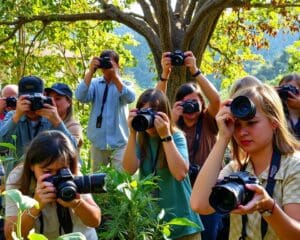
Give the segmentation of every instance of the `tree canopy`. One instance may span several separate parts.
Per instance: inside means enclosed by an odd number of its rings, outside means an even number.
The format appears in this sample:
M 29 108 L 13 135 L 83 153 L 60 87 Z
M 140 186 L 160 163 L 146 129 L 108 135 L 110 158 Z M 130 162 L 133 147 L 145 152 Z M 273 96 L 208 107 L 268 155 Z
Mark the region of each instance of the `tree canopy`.
M 2 0 L 0 10 L 0 45 L 9 42 L 14 51 L 8 52 L 19 61 L 19 76 L 24 74 L 26 59 L 33 53 L 32 49 L 46 49 L 49 42 L 55 43 L 58 50 L 66 54 L 68 52 L 75 57 L 87 60 L 88 48 L 98 48 L 98 51 L 107 47 L 114 48 L 118 51 L 126 51 L 122 47 L 124 42 L 122 38 L 111 45 L 107 43 L 109 31 L 97 37 L 103 40 L 96 43 L 92 41 L 99 33 L 97 27 L 101 25 L 101 30 L 110 30 L 115 21 L 121 23 L 133 29 L 146 39 L 150 47 L 158 75 L 161 71 L 160 59 L 162 52 L 178 49 L 193 51 L 198 61 L 198 65 L 207 74 L 216 73 L 223 77 L 225 87 L 239 74 L 245 73 L 242 62 L 249 61 L 262 61 L 257 55 L 253 54 L 250 47 L 262 48 L 269 46 L 265 35 L 276 36 L 279 28 L 286 32 L 294 32 L 300 30 L 300 4 L 298 0 L 207 0 L 135 0 L 100 0 L 96 1 L 86 0 L 58 0 L 54 1 L 38 0 Z M 172 100 L 174 89 L 184 82 L 191 79 L 188 73 L 183 67 L 175 67 L 169 84 L 168 95 Z M 47 58 L 36 62 L 37 58 L 32 58 L 33 65 L 47 66 Z M 141 9 L 141 14 L 131 9 L 132 4 L 137 4 Z M 63 42 L 68 40 L 72 42 L 68 47 L 59 45 Z M 69 65 L 68 75 L 77 72 L 69 70 L 77 66 Z M 45 52 L 40 52 L 37 56 L 46 55 Z M 60 64 L 60 60 L 56 59 L 57 68 Z M 65 31 L 57 31 L 58 27 Z M 123 56 L 131 58 L 127 53 Z M 3 54 L 9 50 L 5 48 Z M 75 30 L 81 28 L 80 32 Z M 124 36 L 125 41 L 129 39 Z

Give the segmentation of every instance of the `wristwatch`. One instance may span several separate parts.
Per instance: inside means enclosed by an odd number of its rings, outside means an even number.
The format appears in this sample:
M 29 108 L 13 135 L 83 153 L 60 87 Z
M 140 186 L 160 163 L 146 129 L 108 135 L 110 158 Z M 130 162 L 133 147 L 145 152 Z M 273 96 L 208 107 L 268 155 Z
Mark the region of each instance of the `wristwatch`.
M 161 138 L 162 143 L 163 142 L 167 142 L 172 141 L 172 136 L 170 135 L 164 138 Z

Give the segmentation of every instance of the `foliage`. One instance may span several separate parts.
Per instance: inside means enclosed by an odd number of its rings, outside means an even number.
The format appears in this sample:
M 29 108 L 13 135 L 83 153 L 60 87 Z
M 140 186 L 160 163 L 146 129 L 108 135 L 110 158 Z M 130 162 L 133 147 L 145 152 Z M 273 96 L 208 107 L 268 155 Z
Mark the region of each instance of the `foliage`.
M 173 225 L 186 225 L 198 227 L 196 224 L 184 218 L 175 218 L 168 222 L 164 222 L 163 219 L 165 213 L 164 209 L 160 210 L 157 205 L 157 200 L 152 194 L 157 190 L 158 186 L 155 182 L 160 180 L 156 177 L 150 176 L 142 180 L 137 180 L 135 175 L 132 177 L 124 172 L 120 172 L 110 167 L 102 167 L 102 171 L 107 173 L 105 186 L 107 192 L 99 195 L 94 195 L 95 200 L 102 210 L 102 214 L 103 218 L 102 223 L 98 231 L 100 239 L 129 239 L 133 240 L 144 239 L 166 239 L 170 234 L 172 224 Z
M 26 210 L 31 208 L 34 207 L 39 208 L 39 203 L 34 199 L 30 197 L 23 195 L 22 194 L 19 190 L 15 189 L 11 189 L 1 193 L 5 196 L 8 197 L 14 202 L 15 202 L 18 208 L 17 222 L 16 226 L 17 230 L 17 232 L 13 232 L 12 235 L 14 240 L 19 240 L 23 239 L 21 232 L 21 219 L 22 215 Z M 83 234 L 78 232 L 73 232 L 75 233 L 67 234 L 63 235 L 57 238 L 57 240 L 82 240 L 86 239 L 84 235 Z M 33 228 L 33 230 L 28 234 L 28 239 L 33 240 L 47 240 L 47 239 L 44 235 L 35 233 Z

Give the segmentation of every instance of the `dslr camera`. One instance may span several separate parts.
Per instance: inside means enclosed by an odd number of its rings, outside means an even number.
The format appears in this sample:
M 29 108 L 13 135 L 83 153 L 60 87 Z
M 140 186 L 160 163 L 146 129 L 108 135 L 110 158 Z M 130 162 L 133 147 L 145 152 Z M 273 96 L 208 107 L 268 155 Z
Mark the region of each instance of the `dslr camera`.
M 294 86 L 290 84 L 287 84 L 282 86 L 278 88 L 277 87 L 277 91 L 280 97 L 283 101 L 286 101 L 287 100 L 289 96 L 289 92 L 290 92 L 295 95 L 298 95 L 299 94 L 299 90 Z
M 6 100 L 6 106 L 8 107 L 15 108 L 17 103 L 17 98 L 15 97 L 8 97 L 4 100 Z
M 230 105 L 231 113 L 232 111 L 233 116 L 237 118 L 245 121 L 250 120 L 255 117 L 256 112 L 256 108 L 253 102 L 246 96 L 239 96 L 235 98 L 234 98 Z
M 191 113 L 198 112 L 200 111 L 199 104 L 196 100 L 188 100 L 184 101 L 179 105 L 183 107 L 183 113 Z
M 105 183 L 105 178 L 106 174 L 100 173 L 90 175 L 80 176 L 73 176 L 69 168 L 63 168 L 59 170 L 58 175 L 50 176 L 43 180 L 50 182 L 54 185 L 56 189 L 57 197 L 65 201 L 70 201 L 76 198 L 76 193 L 104 193 L 105 191 L 103 187 Z
M 248 203 L 254 196 L 254 192 L 246 188 L 244 184 L 259 184 L 258 180 L 255 176 L 248 174 L 250 173 L 245 171 L 241 171 L 232 174 L 225 178 L 221 181 L 216 184 L 212 189 L 212 193 L 210 194 L 209 201 L 210 205 L 219 213 L 226 214 L 238 207 L 239 204 L 244 205 Z
M 184 64 L 184 60 L 186 57 L 182 51 L 180 50 L 176 50 L 170 54 L 169 55 L 170 59 L 171 57 L 171 64 L 174 66 L 182 66 Z
M 156 113 L 155 111 L 150 108 L 145 108 L 147 109 L 141 109 L 137 111 L 137 115 L 133 118 L 132 122 L 132 126 L 135 131 L 144 131 L 150 128 L 154 127 L 154 121 Z
M 34 111 L 41 109 L 42 109 L 44 104 L 48 104 L 53 105 L 52 100 L 51 98 L 43 95 L 44 94 L 39 93 L 35 93 L 32 95 L 30 95 L 25 98 L 31 102 L 31 110 Z
M 109 69 L 113 67 L 112 66 L 111 60 L 109 56 L 103 56 L 105 57 L 100 57 L 98 58 L 100 63 L 99 68 L 105 69 Z

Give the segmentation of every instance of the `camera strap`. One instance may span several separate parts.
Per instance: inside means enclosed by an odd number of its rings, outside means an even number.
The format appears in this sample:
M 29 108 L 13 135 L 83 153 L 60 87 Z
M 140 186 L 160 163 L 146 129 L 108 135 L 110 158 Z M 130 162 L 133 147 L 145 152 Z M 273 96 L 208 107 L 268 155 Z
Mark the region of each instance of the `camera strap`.
M 201 134 L 202 126 L 202 115 L 200 115 L 197 122 L 196 129 L 195 137 L 193 143 L 192 152 L 190 160 L 191 163 L 195 163 L 195 156 L 197 151 L 198 151 Z
M 275 176 L 278 171 L 280 167 L 281 158 L 281 154 L 276 150 L 274 150 L 272 156 L 271 164 L 270 165 L 268 175 L 267 184 L 265 189 L 266 189 L 271 198 L 273 196 L 274 188 L 276 183 Z M 248 220 L 248 219 L 247 215 L 242 215 L 242 227 L 241 236 L 238 240 L 245 240 L 247 235 L 246 231 L 246 227 Z M 267 222 L 265 221 L 263 217 L 261 217 L 261 233 L 262 239 L 264 238 L 267 232 L 268 226 Z M 246 167 L 246 165 L 242 166 L 242 171 L 244 171 Z
M 105 87 L 103 95 L 101 108 L 99 116 L 97 118 L 96 124 L 96 128 L 101 128 L 102 124 L 102 116 L 104 107 L 107 99 L 108 89 L 108 83 L 105 82 Z

